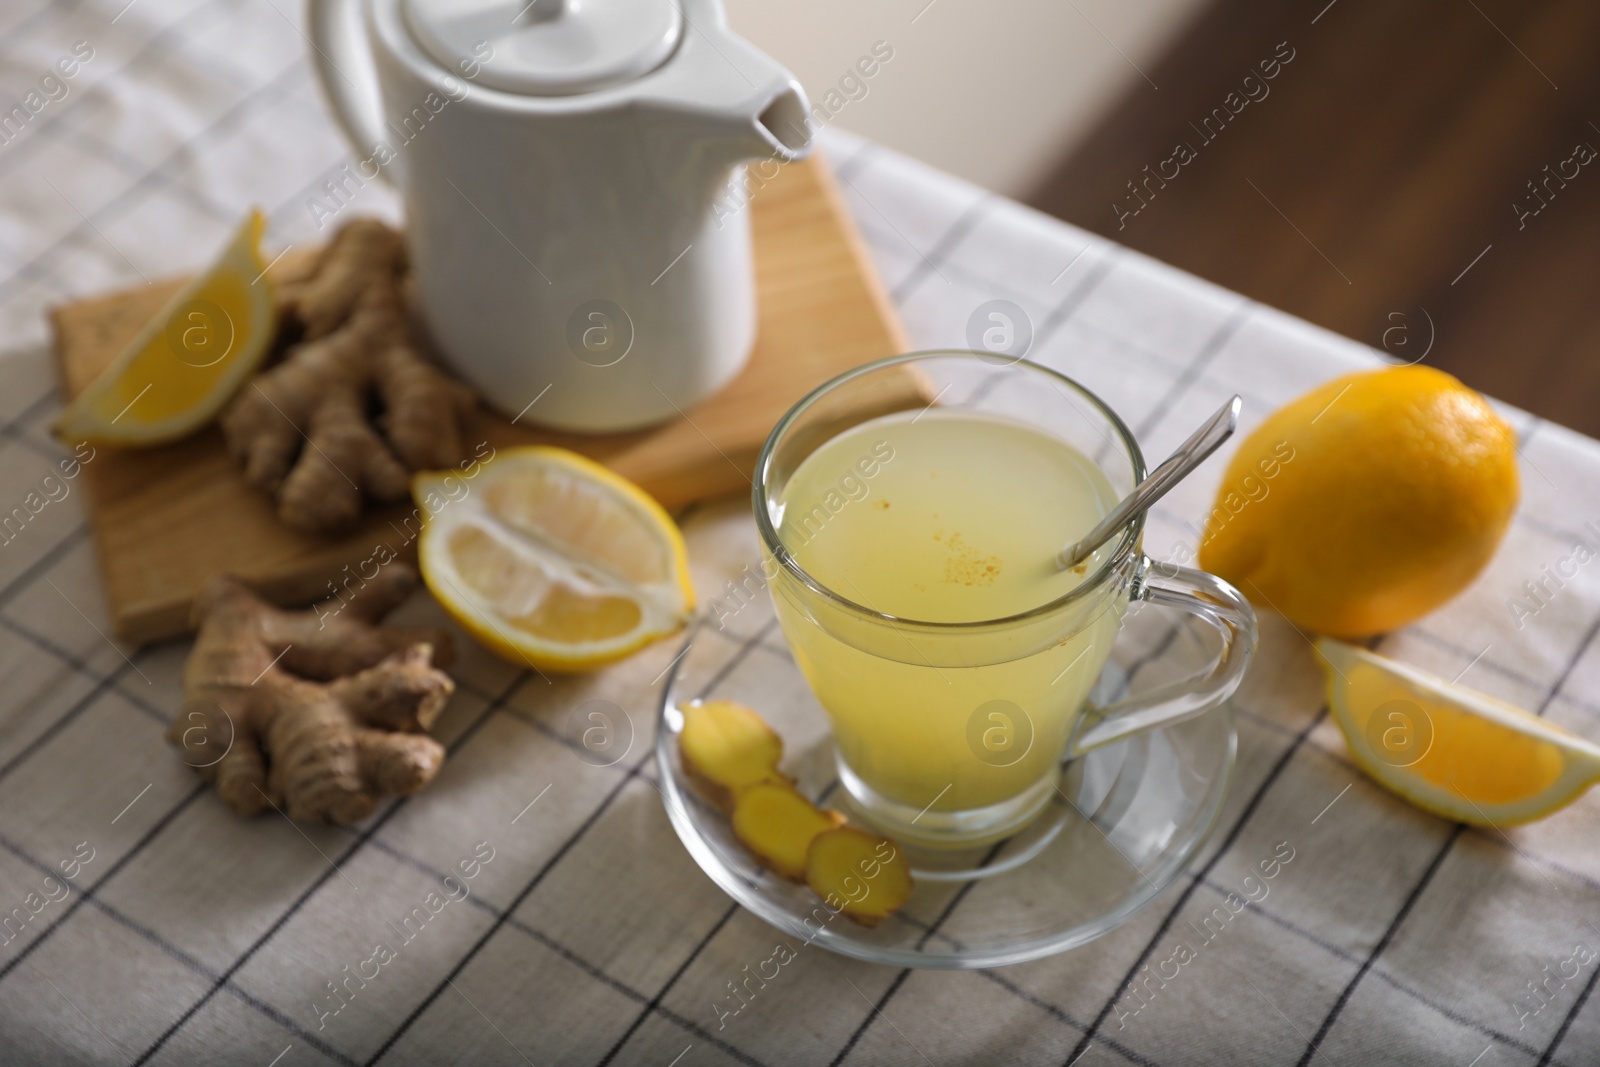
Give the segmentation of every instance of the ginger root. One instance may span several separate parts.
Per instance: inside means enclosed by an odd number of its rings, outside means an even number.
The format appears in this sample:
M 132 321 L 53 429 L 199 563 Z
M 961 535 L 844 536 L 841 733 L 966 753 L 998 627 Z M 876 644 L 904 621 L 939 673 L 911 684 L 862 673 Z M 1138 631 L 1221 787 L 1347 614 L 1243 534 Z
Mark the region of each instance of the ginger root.
M 788 784 L 789 780 L 777 770 L 783 749 L 781 738 L 755 711 L 731 701 L 714 701 L 688 705 L 682 709 L 684 723 L 679 736 L 680 756 L 686 772 L 724 812 L 733 813 L 739 793 L 760 783 Z
M 249 816 L 272 804 L 292 818 L 349 824 L 369 816 L 382 796 L 414 793 L 432 780 L 444 760 L 444 748 L 425 733 L 455 690 L 452 680 L 433 663 L 450 659 L 449 637 L 440 631 L 376 625 L 417 585 L 415 571 L 392 563 L 346 602 L 334 599 L 300 612 L 269 606 L 233 577 L 214 577 L 198 597 L 192 614 L 199 633 L 185 668 L 185 699 L 166 736 L 236 814 Z
M 851 827 L 841 827 L 820 832 L 810 842 L 806 864 L 806 882 L 832 908 L 839 909 L 859 924 L 870 927 L 875 926 L 905 903 L 913 888 L 910 866 L 902 850 L 891 841 Z
M 843 825 L 847 819 L 837 811 L 819 809 L 790 786 L 762 783 L 742 790 L 735 803 L 730 821 L 735 835 L 761 864 L 782 877 L 801 883 L 806 881 L 808 847 L 818 834 Z
M 472 393 L 421 356 L 411 342 L 402 285 L 406 262 L 401 235 L 377 220 L 359 219 L 338 231 L 306 275 L 284 283 L 280 295 L 285 322 L 303 329 L 302 340 L 240 392 L 220 418 L 230 452 L 243 464 L 246 479 L 277 497 L 279 516 L 290 526 L 310 532 L 332 532 L 348 527 L 359 517 L 365 498 L 388 503 L 408 496 L 411 470 L 451 467 L 464 458 L 463 421 L 475 402 Z

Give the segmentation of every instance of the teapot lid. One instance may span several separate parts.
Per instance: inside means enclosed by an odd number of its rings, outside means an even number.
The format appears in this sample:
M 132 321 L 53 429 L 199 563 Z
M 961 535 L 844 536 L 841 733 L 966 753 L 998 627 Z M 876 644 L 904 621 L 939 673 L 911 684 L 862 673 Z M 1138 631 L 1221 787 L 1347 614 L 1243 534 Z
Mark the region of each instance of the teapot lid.
M 404 0 L 407 28 L 432 59 L 454 72 L 464 63 L 477 63 L 480 69 L 474 80 L 493 88 L 524 95 L 563 96 L 590 92 L 627 83 L 655 70 L 673 53 L 682 34 L 683 16 L 675 0 Z

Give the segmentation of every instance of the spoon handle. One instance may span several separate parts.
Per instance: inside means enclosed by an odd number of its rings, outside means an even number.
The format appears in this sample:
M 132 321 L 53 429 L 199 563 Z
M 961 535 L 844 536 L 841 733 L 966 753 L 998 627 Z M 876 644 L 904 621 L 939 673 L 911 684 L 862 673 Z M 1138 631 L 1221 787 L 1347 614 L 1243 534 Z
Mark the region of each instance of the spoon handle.
M 1109 513 L 1085 537 L 1063 549 L 1057 558 L 1060 568 L 1070 568 L 1086 558 L 1138 514 L 1144 512 L 1206 459 L 1235 432 L 1242 401 L 1236 394 L 1219 409 Z

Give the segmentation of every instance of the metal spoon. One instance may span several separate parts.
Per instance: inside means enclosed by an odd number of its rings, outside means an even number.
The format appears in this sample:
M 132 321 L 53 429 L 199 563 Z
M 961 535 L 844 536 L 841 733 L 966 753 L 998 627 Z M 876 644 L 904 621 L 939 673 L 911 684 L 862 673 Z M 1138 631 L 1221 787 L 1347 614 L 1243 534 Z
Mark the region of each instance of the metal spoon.
M 1137 515 L 1147 510 L 1214 452 L 1235 431 L 1242 401 L 1236 394 L 1212 415 L 1205 423 L 1170 456 L 1156 468 L 1098 524 L 1084 537 L 1063 549 L 1056 559 L 1062 569 L 1072 567 L 1090 555 Z

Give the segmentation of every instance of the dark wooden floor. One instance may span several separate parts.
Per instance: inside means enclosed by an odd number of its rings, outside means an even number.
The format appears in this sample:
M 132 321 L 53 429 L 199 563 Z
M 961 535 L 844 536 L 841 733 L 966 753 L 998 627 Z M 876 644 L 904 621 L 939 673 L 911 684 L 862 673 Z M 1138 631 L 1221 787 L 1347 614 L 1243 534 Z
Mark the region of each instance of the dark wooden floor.
M 1562 424 L 1600 437 L 1600 87 L 1600 5 L 1591 0 L 1219 0 L 1211 7 L 1030 200 L 1035 206 L 1257 299 L 1412 360 L 1432 344 L 1424 362 L 1455 374 L 1471 385 Z M 1272 68 L 1275 52 L 1294 57 Z

